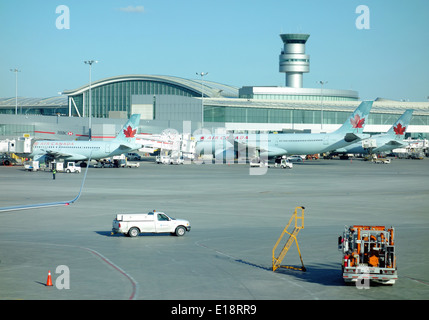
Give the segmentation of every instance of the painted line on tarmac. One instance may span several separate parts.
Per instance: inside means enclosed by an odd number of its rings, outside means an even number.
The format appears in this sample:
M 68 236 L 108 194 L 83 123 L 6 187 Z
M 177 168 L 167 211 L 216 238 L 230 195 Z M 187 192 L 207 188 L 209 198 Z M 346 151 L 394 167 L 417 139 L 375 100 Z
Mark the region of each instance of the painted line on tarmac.
M 32 242 L 31 243 L 31 244 L 35 244 L 52 246 L 67 247 L 83 249 L 90 252 L 91 253 L 98 257 L 104 262 L 109 265 L 115 270 L 119 272 L 120 274 L 124 276 L 131 282 L 132 288 L 132 292 L 128 300 L 133 300 L 137 299 L 138 291 L 138 286 L 139 288 L 137 281 L 134 280 L 131 275 L 130 275 L 122 269 L 100 253 L 92 249 L 85 247 L 72 245 L 60 244 L 44 243 L 36 242 L 38 243 Z M 20 243 L 27 243 L 29 242 L 23 241 L 21 241 L 5 240 L 8 241 Z
M 417 282 L 424 285 L 429 286 L 429 283 L 426 281 L 421 280 L 414 278 L 406 276 L 404 276 L 404 277 L 416 282 Z
M 195 245 L 215 252 L 216 253 L 222 255 L 231 259 L 239 263 L 245 264 L 245 265 L 258 268 L 264 271 L 272 271 L 272 269 L 270 268 L 255 264 L 242 259 L 236 257 L 225 253 L 217 249 L 213 248 L 201 243 L 202 242 L 209 241 L 213 239 L 205 239 L 198 241 L 194 242 Z M 278 274 L 274 272 L 269 272 L 272 274 L 282 280 L 300 288 L 302 290 L 306 292 L 312 297 L 317 300 L 319 299 L 312 291 L 301 285 L 297 282 L 289 279 L 280 274 Z
M 112 262 L 104 256 L 98 252 L 92 249 L 84 247 L 78 247 L 88 251 L 99 257 L 101 260 L 108 264 L 124 276 L 131 282 L 132 286 L 132 293 L 130 297 L 129 296 L 129 300 L 134 300 L 137 298 L 138 290 L 138 283 L 126 272 L 118 266 Z

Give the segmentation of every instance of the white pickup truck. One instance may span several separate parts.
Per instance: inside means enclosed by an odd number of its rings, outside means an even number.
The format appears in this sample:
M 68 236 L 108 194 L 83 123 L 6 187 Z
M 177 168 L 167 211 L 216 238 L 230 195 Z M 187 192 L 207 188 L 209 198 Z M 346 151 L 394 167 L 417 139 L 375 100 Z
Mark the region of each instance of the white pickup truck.
M 73 162 L 65 162 L 67 163 L 61 162 L 51 162 L 50 167 L 51 171 L 54 167 L 55 168 L 57 172 L 76 173 L 80 173 L 81 171 L 81 167 L 75 164 L 77 163 Z
M 189 221 L 180 219 L 175 219 L 162 212 L 153 211 L 146 214 L 117 214 L 115 219 L 113 221 L 112 234 L 121 233 L 131 237 L 135 237 L 142 233 L 170 233 L 177 236 L 183 236 L 187 231 L 189 232 L 191 228 Z

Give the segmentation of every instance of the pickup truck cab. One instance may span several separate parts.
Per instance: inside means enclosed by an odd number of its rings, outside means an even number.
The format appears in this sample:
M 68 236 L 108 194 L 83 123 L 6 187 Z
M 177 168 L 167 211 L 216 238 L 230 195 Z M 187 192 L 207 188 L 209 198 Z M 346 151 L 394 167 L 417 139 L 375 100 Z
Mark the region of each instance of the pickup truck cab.
M 80 173 L 81 171 L 81 167 L 75 164 L 77 163 L 73 162 L 69 162 L 63 163 L 65 162 L 51 162 L 50 167 L 51 171 L 52 170 L 55 168 L 57 172 L 76 173 Z
M 180 219 L 175 219 L 162 212 L 153 211 L 146 214 L 117 214 L 113 221 L 112 234 L 117 233 L 121 233 L 131 237 L 135 237 L 142 233 L 169 233 L 178 236 L 183 236 L 187 231 L 189 232 L 191 228 L 189 221 Z

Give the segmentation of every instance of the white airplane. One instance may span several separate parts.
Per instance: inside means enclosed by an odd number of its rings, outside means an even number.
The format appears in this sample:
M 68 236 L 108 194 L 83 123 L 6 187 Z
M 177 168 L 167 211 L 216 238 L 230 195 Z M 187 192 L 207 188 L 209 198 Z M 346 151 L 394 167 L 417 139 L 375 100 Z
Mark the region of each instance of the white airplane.
M 141 145 L 135 143 L 136 135 L 140 120 L 140 114 L 133 114 L 113 141 L 58 141 L 38 141 L 34 143 L 32 155 L 23 155 L 37 160 L 45 157 L 75 161 L 80 161 L 105 158 L 138 149 Z M 89 166 L 87 166 L 80 190 L 75 198 L 67 201 L 60 201 L 44 203 L 4 207 L 0 207 L 0 212 L 5 212 L 30 209 L 35 209 L 59 206 L 67 206 L 76 202 L 79 198 L 82 192 Z
M 388 152 L 394 149 L 403 147 L 408 144 L 403 142 L 404 136 L 407 128 L 409 124 L 412 117 L 413 110 L 408 108 L 404 113 L 393 125 L 386 133 L 374 135 L 369 138 L 375 141 L 376 145 L 372 150 L 372 153 Z M 361 141 L 335 150 L 335 153 L 358 154 L 368 154 L 368 148 L 364 148 L 362 144 L 365 141 Z
M 63 159 L 67 161 L 85 161 L 90 158 L 96 160 L 126 153 L 140 148 L 142 146 L 136 143 L 136 135 L 140 120 L 140 114 L 133 114 L 115 138 L 110 141 L 70 141 L 40 140 L 35 142 L 33 146 L 33 152 L 29 155 L 23 155 L 37 161 L 45 157 L 53 159 Z
M 232 160 L 235 155 L 231 155 L 231 152 L 235 153 L 235 149 L 239 154 L 253 149 L 258 152 L 260 157 L 269 158 L 286 155 L 301 154 L 312 154 L 321 153 L 340 148 L 370 136 L 366 134 L 362 134 L 367 118 L 372 107 L 373 101 L 363 101 L 340 128 L 333 132 L 329 133 L 316 133 L 258 134 L 246 134 L 200 135 L 194 136 L 197 143 L 196 149 L 197 155 L 205 153 L 209 153 L 214 154 L 216 158 L 221 157 L 228 157 Z

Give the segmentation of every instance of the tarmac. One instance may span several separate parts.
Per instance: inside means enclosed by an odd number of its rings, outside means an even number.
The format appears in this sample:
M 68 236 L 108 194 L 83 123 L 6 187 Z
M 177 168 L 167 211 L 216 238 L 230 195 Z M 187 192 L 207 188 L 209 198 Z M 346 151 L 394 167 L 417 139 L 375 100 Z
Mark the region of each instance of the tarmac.
M 419 160 L 393 159 L 390 164 L 375 164 L 360 160 L 315 160 L 293 165 L 293 169 L 268 168 L 264 174 L 252 175 L 248 164 L 214 164 L 158 165 L 153 162 L 142 161 L 139 168 L 89 168 L 82 194 L 77 202 L 68 206 L 0 213 L 0 299 L 5 300 L 212 300 L 422 300 L 429 299 L 429 159 Z M 393 286 L 373 285 L 364 289 L 343 284 L 341 270 L 341 253 L 337 247 L 337 239 L 347 224 L 383 225 L 395 227 L 398 279 Z M 22 167 L 2 167 L 0 171 L 1 190 L 0 207 L 68 200 L 74 199 L 80 189 L 84 171 L 80 174 L 57 173 L 55 181 L 50 172 L 25 172 Z M 111 234 L 112 221 L 117 213 L 144 213 L 154 210 L 191 221 L 192 230 L 183 237 L 149 234 L 133 238 Z M 298 234 L 298 242 L 306 271 L 282 269 L 272 272 L 272 248 L 298 205 L 305 206 L 304 229 Z M 301 266 L 295 243 L 286 255 L 283 264 Z M 53 286 L 46 286 L 48 271 L 51 271 Z

